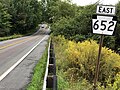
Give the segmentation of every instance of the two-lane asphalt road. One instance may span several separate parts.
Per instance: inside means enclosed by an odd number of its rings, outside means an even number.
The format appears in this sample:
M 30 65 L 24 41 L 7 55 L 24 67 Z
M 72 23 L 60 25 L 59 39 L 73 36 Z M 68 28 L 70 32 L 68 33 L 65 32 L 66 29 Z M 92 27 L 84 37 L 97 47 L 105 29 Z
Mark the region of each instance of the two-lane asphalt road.
M 42 55 L 44 50 L 45 50 L 45 46 L 47 43 L 46 39 L 47 40 L 49 36 L 48 34 L 49 30 L 40 30 L 40 31 L 33 35 L 24 37 L 11 40 L 4 41 L 0 42 L 0 90 L 23 90 L 25 86 L 29 83 L 29 80 L 33 71 L 33 69 L 35 65 L 38 61 Z

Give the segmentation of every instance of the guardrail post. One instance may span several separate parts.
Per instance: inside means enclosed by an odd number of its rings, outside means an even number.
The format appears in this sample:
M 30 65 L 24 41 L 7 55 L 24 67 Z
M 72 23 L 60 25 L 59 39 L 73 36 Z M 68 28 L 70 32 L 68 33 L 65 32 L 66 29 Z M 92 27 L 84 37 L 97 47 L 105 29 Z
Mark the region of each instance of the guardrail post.
M 57 90 L 57 77 L 58 76 L 54 75 L 53 80 L 53 90 Z

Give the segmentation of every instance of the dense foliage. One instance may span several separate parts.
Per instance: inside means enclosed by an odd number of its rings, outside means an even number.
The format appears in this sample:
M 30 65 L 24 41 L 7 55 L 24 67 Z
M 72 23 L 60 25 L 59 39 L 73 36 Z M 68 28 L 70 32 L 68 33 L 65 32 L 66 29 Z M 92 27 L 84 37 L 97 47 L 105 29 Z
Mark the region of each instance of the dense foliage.
M 65 10 L 70 12 L 69 15 L 70 16 L 63 16 L 59 14 L 61 16 L 57 16 L 60 18 L 58 18 L 51 24 L 52 28 L 53 35 L 64 35 L 65 37 L 65 38 L 73 40 L 80 41 L 86 40 L 90 38 L 92 39 L 99 40 L 99 36 L 94 34 L 92 34 L 92 26 L 91 28 L 92 24 L 91 22 L 92 20 L 92 15 L 95 14 L 96 10 L 97 3 L 91 5 L 85 6 L 78 6 L 72 5 L 69 2 L 65 2 L 69 5 L 67 6 L 71 5 L 71 6 L 72 7 L 70 7 L 68 7 L 72 10 L 71 11 L 67 10 L 65 9 L 67 8 L 64 8 Z M 119 52 L 120 46 L 120 28 L 119 30 L 120 26 L 119 24 L 120 16 L 120 2 L 116 5 L 117 11 L 116 15 L 118 19 L 118 22 L 115 34 L 113 35 L 115 36 L 105 36 L 104 42 L 104 46 L 106 46 L 116 51 L 117 52 Z M 55 8 L 59 9 L 57 10 L 62 12 L 59 8 L 61 7 L 59 6 Z M 72 12 L 75 14 L 73 16 L 71 13 Z M 70 8 L 73 7 L 71 8 L 75 7 L 73 8 L 75 9 L 72 9 Z M 67 11 L 65 14 L 68 13 Z
M 29 32 L 30 32 L 31 29 L 35 29 L 35 28 L 41 20 L 41 3 L 37 1 L 39 0 L 0 0 L 0 36 L 6 36 L 16 33 L 16 34 L 20 33 L 21 34 L 25 34 Z
M 3 5 L 1 1 L 0 3 L 0 36 L 8 35 L 10 31 L 11 26 L 10 23 L 11 16 L 8 12 L 7 9 L 4 4 Z
M 95 67 L 98 54 L 98 49 L 99 45 L 93 40 L 84 40 L 86 41 L 76 43 L 75 41 L 66 40 L 64 37 L 59 36 L 53 38 L 54 42 L 56 55 L 57 63 L 58 75 L 59 75 L 66 80 L 66 82 L 74 83 L 78 82 L 85 83 L 80 89 L 80 87 L 74 90 L 77 90 L 82 90 L 86 89 L 88 90 L 92 90 L 93 86 L 92 87 L 95 73 Z M 100 63 L 100 70 L 98 82 L 98 90 L 119 90 L 120 88 L 120 55 L 117 54 L 113 51 L 112 50 L 105 47 L 102 48 L 102 53 Z M 73 90 L 73 89 L 68 88 L 64 90 L 70 89 L 69 90 Z M 58 79 L 61 80 L 61 78 Z M 81 88 L 84 87 L 84 89 Z M 61 74 L 62 71 L 62 76 Z

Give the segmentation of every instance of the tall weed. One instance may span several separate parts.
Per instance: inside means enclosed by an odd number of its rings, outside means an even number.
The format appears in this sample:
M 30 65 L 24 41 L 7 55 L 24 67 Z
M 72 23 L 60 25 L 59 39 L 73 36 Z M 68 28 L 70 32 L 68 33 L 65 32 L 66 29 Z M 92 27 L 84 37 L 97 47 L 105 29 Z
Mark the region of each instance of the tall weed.
M 87 80 L 87 82 L 91 85 L 93 85 L 93 83 L 95 72 L 95 67 L 98 55 L 98 52 L 99 46 L 96 41 L 92 40 L 87 40 L 83 42 L 78 42 L 66 40 L 63 36 L 57 36 L 59 37 L 54 37 L 53 39 L 55 47 L 56 56 L 57 64 L 57 71 L 61 71 L 64 73 L 60 76 L 64 78 L 66 82 L 73 82 L 71 83 L 81 82 L 83 80 Z M 102 49 L 100 64 L 100 69 L 98 83 L 99 87 L 97 88 L 100 90 L 109 90 L 109 88 L 112 88 L 112 90 L 116 90 L 116 89 L 120 88 L 120 55 L 116 54 L 115 52 L 108 48 L 104 47 Z M 90 88 L 92 86 L 88 87 Z M 59 76 L 59 72 L 58 73 Z M 69 90 L 71 90 L 70 88 Z M 89 90 L 91 89 L 87 89 Z

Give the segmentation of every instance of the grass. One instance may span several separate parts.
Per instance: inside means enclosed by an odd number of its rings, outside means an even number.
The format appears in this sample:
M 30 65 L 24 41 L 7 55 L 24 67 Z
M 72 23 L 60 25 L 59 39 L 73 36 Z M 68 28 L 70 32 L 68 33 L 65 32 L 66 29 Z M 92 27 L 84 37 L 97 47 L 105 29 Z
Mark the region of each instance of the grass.
M 27 88 L 27 90 L 42 90 L 44 78 L 44 75 L 46 67 L 47 55 L 47 49 L 46 49 L 42 57 L 35 67 L 34 70 L 34 71 L 31 82 L 30 83 Z
M 22 37 L 24 35 L 21 35 L 17 34 L 19 35 L 15 34 L 14 35 L 5 37 L 0 37 L 0 41 L 2 41 L 12 39 Z

